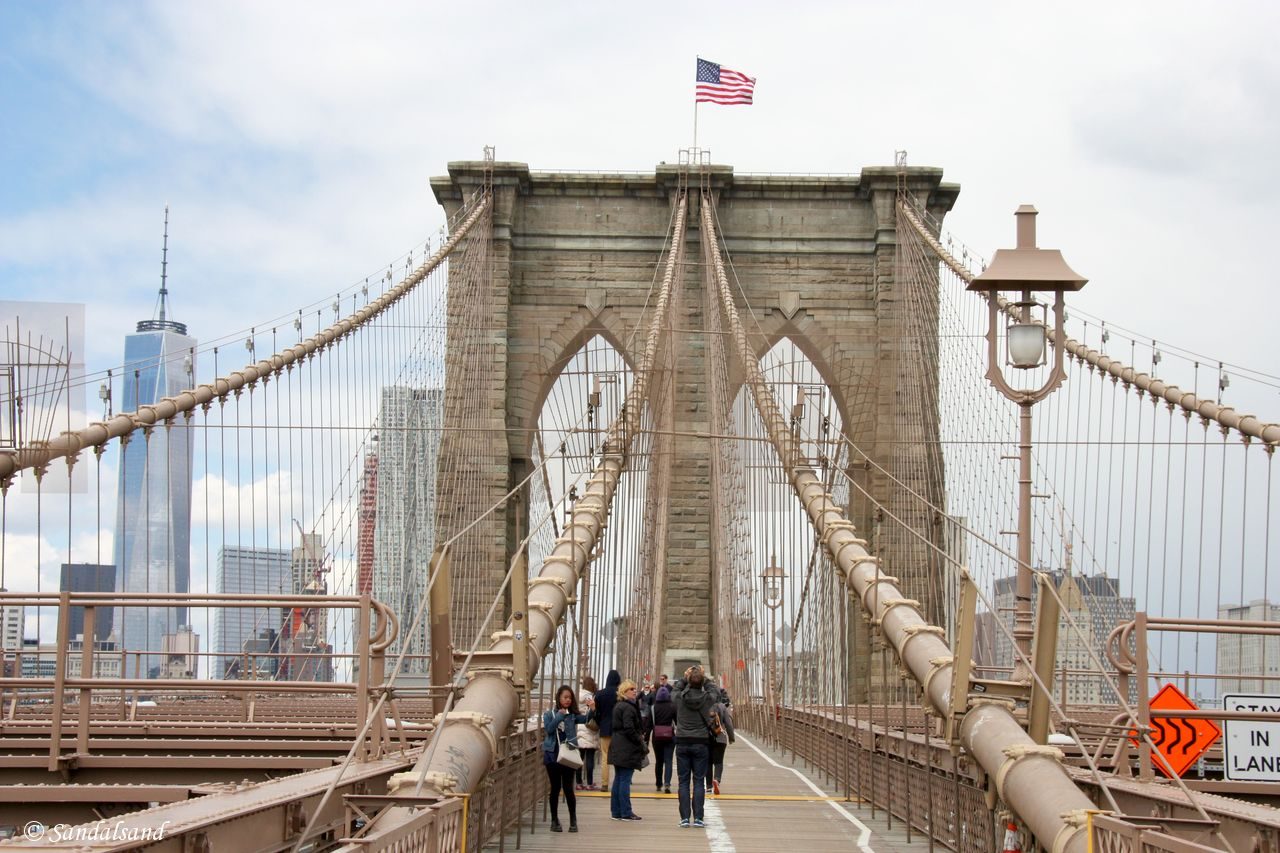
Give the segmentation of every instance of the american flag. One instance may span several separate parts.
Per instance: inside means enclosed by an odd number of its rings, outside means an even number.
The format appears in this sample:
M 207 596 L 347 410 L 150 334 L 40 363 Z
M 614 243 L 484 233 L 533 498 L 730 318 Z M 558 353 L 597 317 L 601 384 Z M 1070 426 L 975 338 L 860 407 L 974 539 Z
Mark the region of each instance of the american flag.
M 747 105 L 752 103 L 755 80 L 740 72 L 725 68 L 718 64 L 698 58 L 696 78 L 696 102 L 709 102 L 728 105 L 742 104 Z

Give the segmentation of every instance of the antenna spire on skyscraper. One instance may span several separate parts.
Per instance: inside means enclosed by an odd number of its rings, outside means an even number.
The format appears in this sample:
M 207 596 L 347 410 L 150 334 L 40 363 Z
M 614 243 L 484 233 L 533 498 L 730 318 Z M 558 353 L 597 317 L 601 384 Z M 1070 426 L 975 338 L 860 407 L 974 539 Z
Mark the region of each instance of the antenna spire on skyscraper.
M 166 202 L 164 209 L 164 219 L 162 251 L 161 281 L 157 306 L 157 311 L 153 319 L 137 322 L 137 332 L 166 331 L 176 332 L 183 335 L 188 334 L 185 324 L 168 319 L 167 302 L 168 293 L 167 284 L 167 253 L 169 206 Z
M 164 209 L 164 222 L 162 252 L 162 268 L 158 319 L 162 322 L 166 320 L 167 280 L 167 236 L 169 212 L 169 207 L 167 202 Z

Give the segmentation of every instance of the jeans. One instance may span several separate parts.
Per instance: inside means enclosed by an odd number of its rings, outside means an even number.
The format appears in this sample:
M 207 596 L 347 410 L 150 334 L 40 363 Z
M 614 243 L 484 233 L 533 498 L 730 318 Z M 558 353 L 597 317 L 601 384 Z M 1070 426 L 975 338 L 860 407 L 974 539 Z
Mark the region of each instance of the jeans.
M 595 757 L 598 749 L 593 748 L 580 748 L 580 752 L 583 760 L 583 766 L 576 773 L 577 782 L 589 786 L 594 784 L 594 779 Z
M 679 782 L 678 792 L 680 816 L 682 820 L 690 819 L 690 808 L 692 804 L 692 817 L 697 820 L 703 820 L 703 814 L 709 753 L 708 746 L 704 741 L 696 743 L 677 743 L 675 749 Z M 692 793 L 690 789 L 691 780 L 693 787 Z
M 673 761 L 675 745 L 674 740 L 653 740 L 655 779 L 656 784 L 660 787 L 670 787 L 673 770 Z
M 618 818 L 629 818 L 633 813 L 630 798 L 631 786 L 634 769 L 614 766 L 614 776 L 611 788 L 611 817 Z

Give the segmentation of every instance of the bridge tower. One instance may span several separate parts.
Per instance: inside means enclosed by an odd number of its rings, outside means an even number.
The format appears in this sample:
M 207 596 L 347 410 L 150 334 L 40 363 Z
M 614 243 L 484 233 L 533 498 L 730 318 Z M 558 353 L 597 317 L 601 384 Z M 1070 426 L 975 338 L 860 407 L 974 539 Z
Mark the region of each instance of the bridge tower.
M 475 518 L 529 473 L 534 426 L 560 370 L 595 334 L 604 337 L 634 367 L 644 336 L 626 344 L 638 327 L 668 229 L 682 166 L 659 164 L 652 173 L 533 172 L 523 162 L 450 162 L 447 175 L 431 181 L 436 198 L 450 216 L 488 179 L 494 191 L 490 328 L 507 330 L 490 350 L 495 364 L 474 368 L 488 379 L 474 386 L 507 442 L 491 442 L 491 456 L 470 462 L 484 486 L 460 498 L 439 494 L 443 506 L 463 500 L 476 504 L 456 507 L 460 517 Z M 939 219 L 953 206 L 959 187 L 943 182 L 940 168 L 869 168 L 850 176 L 744 175 L 723 164 L 704 167 L 733 264 L 760 327 L 751 341 L 760 357 L 785 336 L 793 339 L 830 386 L 848 436 L 886 466 L 892 453 L 899 386 L 900 314 L 895 283 L 896 196 L 902 186 Z M 676 359 L 672 490 L 667 502 L 667 573 L 662 610 L 662 651 L 653 671 L 673 672 L 678 659 L 709 660 L 713 641 L 711 501 L 709 424 L 704 356 L 705 299 L 696 211 L 691 209 L 682 299 L 673 316 Z M 524 505 L 503 519 L 491 519 L 482 540 L 493 544 L 494 589 L 501 580 L 519 529 L 528 530 Z M 455 592 L 454 636 L 471 638 L 489 601 L 459 601 Z M 873 524 L 866 512 L 851 508 L 851 519 L 864 531 Z M 884 478 L 863 471 L 858 479 L 883 492 Z M 912 485 L 941 499 L 938 484 L 919 482 Z M 930 590 L 906 588 L 906 593 L 927 601 Z M 914 375 L 930 377 L 927 365 Z

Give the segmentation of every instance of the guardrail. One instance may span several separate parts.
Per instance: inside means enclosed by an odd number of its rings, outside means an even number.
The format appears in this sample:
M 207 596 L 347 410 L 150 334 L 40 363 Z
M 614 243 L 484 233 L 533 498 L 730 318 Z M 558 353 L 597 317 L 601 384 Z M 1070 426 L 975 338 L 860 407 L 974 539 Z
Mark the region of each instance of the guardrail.
M 989 853 L 1003 837 L 1003 831 L 987 801 L 986 789 L 979 784 L 981 773 L 971 762 L 947 758 L 920 734 L 896 737 L 885 731 L 860 729 L 826 713 L 784 708 L 770 710 L 762 705 L 738 708 L 745 728 L 750 728 L 800 757 L 832 779 L 838 788 L 878 809 L 886 811 L 891 825 L 895 818 L 906 823 L 909 833 L 916 829 L 949 848 L 964 853 Z
M 52 674 L 22 677 L 20 650 L 14 650 L 14 672 L 0 677 L 0 689 L 9 719 L 15 717 L 20 703 L 47 703 L 51 712 L 47 770 L 58 771 L 66 761 L 91 754 L 93 709 L 103 707 L 102 696 L 119 705 L 119 720 L 134 720 L 140 703 L 153 696 L 206 696 L 211 693 L 240 696 L 251 721 L 256 698 L 268 694 L 354 696 L 357 730 L 363 727 L 378 692 L 383 689 L 386 651 L 398 634 L 398 622 L 389 607 L 367 596 L 135 593 L 0 593 L 0 607 L 57 608 L 57 641 Z M 355 675 L 352 681 L 281 680 L 273 681 L 228 679 L 85 677 L 83 673 L 99 673 L 98 657 L 117 654 L 122 661 L 137 650 L 104 651 L 94 647 L 96 614 L 104 609 L 175 608 L 268 608 L 322 610 L 352 609 L 356 611 Z M 72 607 L 83 609 L 84 638 L 80 650 L 68 651 Z M 388 730 L 383 719 L 376 719 L 365 750 L 371 757 L 380 754 Z M 75 720 L 73 752 L 64 755 L 64 721 Z
M 1092 850 L 1096 853 L 1174 853 L 1209 853 L 1220 849 L 1185 840 L 1160 831 L 1159 826 L 1128 821 L 1109 815 L 1090 815 L 1089 826 Z

